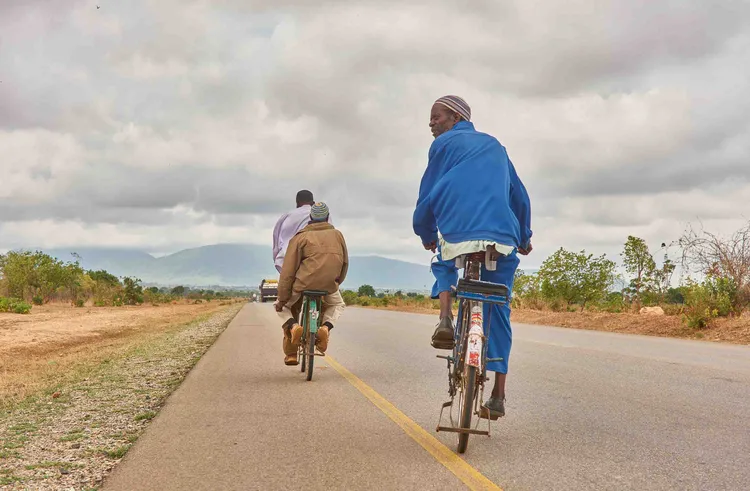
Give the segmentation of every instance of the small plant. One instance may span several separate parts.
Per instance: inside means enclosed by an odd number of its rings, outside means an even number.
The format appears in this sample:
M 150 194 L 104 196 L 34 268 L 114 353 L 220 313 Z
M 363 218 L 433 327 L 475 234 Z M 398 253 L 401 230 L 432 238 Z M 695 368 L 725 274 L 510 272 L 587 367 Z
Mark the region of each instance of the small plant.
M 82 299 L 76 299 L 75 304 L 76 307 L 81 308 L 84 306 L 84 300 Z
M 114 459 L 118 459 L 122 458 L 126 454 L 130 447 L 130 445 L 126 445 L 110 450 L 104 450 L 103 453 L 108 457 Z
M 33 306 L 21 300 L 14 298 L 10 298 L 0 297 L 0 312 L 14 313 L 19 314 L 28 314 Z
M 33 304 L 39 306 L 43 305 L 44 301 L 43 297 L 39 295 L 35 295 L 32 300 Z
M 157 415 L 156 414 L 156 413 L 152 411 L 146 411 L 148 412 L 141 413 L 134 417 L 135 421 L 139 421 L 150 420 Z

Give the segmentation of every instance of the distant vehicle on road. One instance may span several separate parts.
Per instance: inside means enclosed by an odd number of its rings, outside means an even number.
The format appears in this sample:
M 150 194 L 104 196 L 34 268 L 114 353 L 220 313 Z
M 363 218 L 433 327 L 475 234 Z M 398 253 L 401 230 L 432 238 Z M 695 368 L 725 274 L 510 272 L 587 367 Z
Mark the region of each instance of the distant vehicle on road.
M 269 279 L 267 278 L 262 280 L 259 286 L 260 302 L 263 303 L 270 299 L 276 299 L 278 296 L 278 279 Z

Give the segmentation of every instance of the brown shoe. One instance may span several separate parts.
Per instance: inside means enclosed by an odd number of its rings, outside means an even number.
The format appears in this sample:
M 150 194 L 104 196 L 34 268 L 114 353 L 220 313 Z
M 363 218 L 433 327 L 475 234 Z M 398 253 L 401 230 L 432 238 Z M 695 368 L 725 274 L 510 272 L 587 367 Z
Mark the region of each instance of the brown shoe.
M 316 347 L 320 352 L 325 353 L 328 346 L 329 336 L 329 330 L 328 326 L 324 325 L 319 328 L 316 334 L 316 344 L 315 342 Z
M 292 355 L 286 355 L 284 361 L 285 365 L 292 366 L 298 365 L 298 358 L 296 353 Z
M 303 333 L 303 327 L 300 325 L 295 323 L 291 329 L 291 342 L 294 347 L 298 347 Z

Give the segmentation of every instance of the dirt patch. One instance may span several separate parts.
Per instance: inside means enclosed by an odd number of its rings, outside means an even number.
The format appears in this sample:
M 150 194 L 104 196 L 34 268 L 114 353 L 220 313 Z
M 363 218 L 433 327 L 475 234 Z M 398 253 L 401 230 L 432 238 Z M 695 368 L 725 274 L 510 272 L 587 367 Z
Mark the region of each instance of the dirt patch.
M 219 302 L 207 302 L 198 304 L 179 302 L 180 303 L 155 306 L 92 307 L 76 308 L 69 305 L 54 305 L 34 306 L 31 313 L 26 315 L 0 313 L 0 357 L 6 351 L 40 352 L 49 351 L 51 347 L 58 348 L 62 345 L 68 345 L 87 341 L 120 332 L 150 326 L 155 322 L 169 324 L 198 315 L 215 311 L 220 307 Z
M 616 314 L 611 313 L 577 312 L 557 312 L 538 311 L 526 309 L 517 309 L 512 312 L 511 317 L 513 322 L 623 333 L 692 339 L 740 344 L 750 344 L 750 318 L 716 319 L 710 327 L 702 329 L 694 329 L 687 327 L 680 316 L 655 315 L 622 313 Z
M 243 304 L 217 306 L 212 311 L 193 313 L 199 320 L 118 339 L 105 349 L 92 352 L 90 358 L 79 358 L 76 364 L 66 367 L 56 382 L 22 401 L 0 409 L 0 489 L 77 490 L 98 489 L 109 472 L 126 453 L 161 407 L 168 396 L 226 327 Z
M 1 313 L 0 318 L 0 407 L 14 401 L 20 400 L 65 374 L 67 369 L 80 361 L 106 355 L 107 351 L 142 336 L 160 334 L 166 329 L 212 313 L 227 307 L 218 301 L 195 304 L 185 302 L 156 306 L 74 308 L 68 305 L 55 305 L 35 306 L 31 314 L 25 315 Z
M 739 344 L 750 344 L 750 317 L 744 317 L 727 319 L 723 318 L 716 319 L 710 327 L 702 329 L 691 329 L 684 324 L 680 316 L 656 315 L 622 313 L 568 312 L 555 312 L 526 309 L 514 309 L 511 314 L 511 322 L 611 332 L 691 339 Z M 389 310 L 431 314 L 437 319 L 438 312 L 430 307 L 415 307 L 403 305 L 384 307 L 364 307 Z

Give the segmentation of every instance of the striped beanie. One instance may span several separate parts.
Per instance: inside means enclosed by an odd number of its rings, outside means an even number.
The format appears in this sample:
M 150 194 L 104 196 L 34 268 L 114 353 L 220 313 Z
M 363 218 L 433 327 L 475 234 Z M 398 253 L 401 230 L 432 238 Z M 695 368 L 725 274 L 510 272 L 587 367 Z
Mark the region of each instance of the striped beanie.
M 435 101 L 435 103 L 444 105 L 461 116 L 461 117 L 467 121 L 470 121 L 471 117 L 471 110 L 469 106 L 465 100 L 460 97 L 452 95 L 448 95 L 440 98 Z
M 326 220 L 329 216 L 329 209 L 327 205 L 323 202 L 317 202 L 312 205 L 310 213 L 310 217 L 311 221 L 316 222 L 321 222 Z

